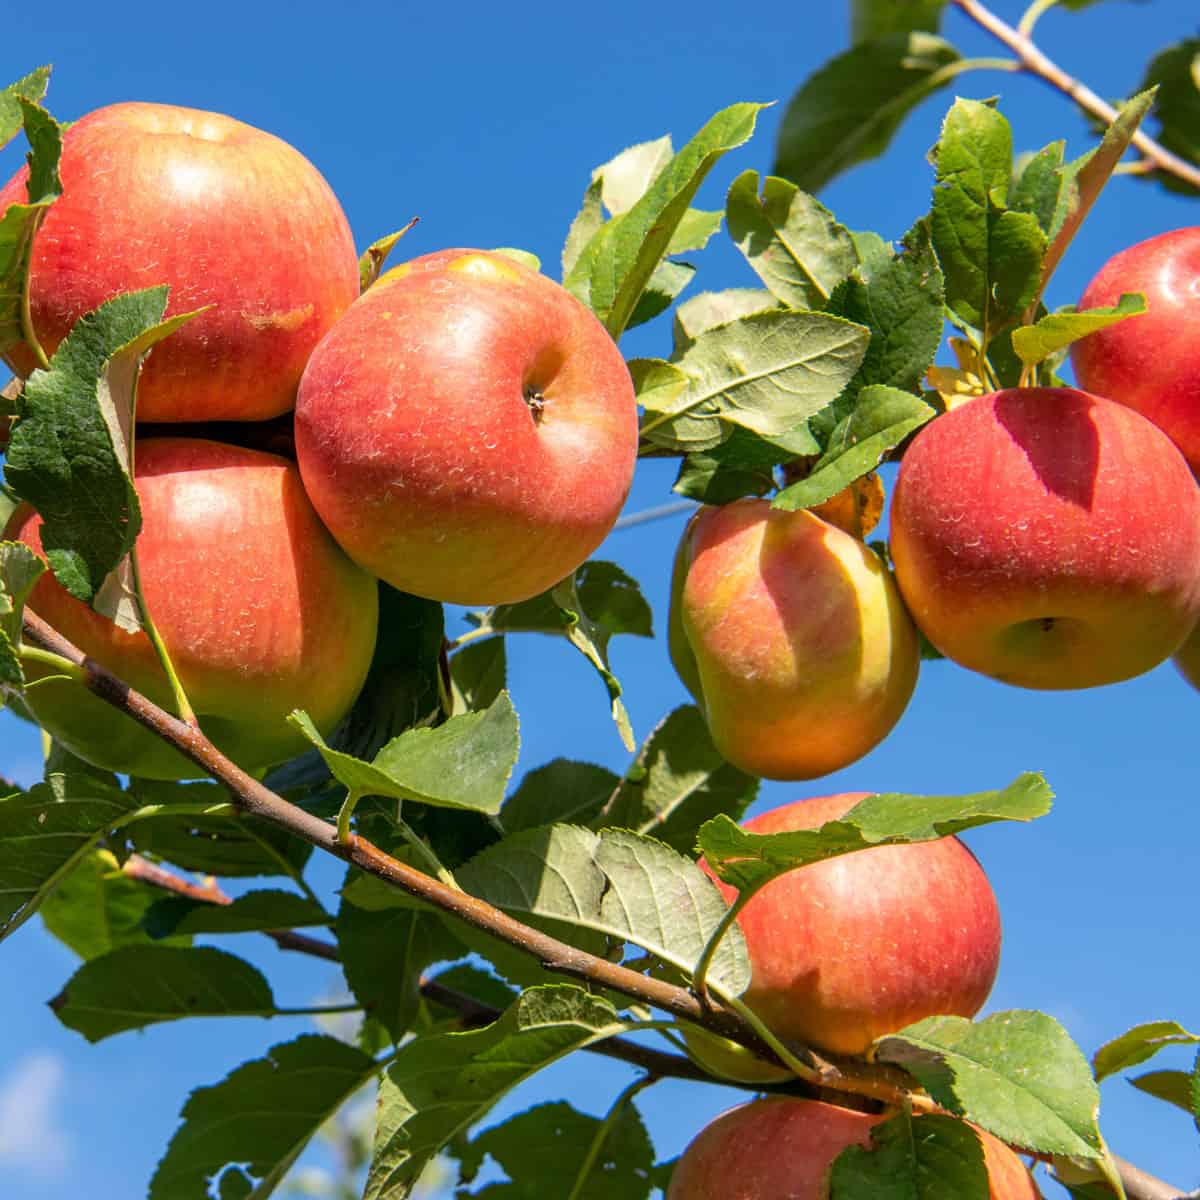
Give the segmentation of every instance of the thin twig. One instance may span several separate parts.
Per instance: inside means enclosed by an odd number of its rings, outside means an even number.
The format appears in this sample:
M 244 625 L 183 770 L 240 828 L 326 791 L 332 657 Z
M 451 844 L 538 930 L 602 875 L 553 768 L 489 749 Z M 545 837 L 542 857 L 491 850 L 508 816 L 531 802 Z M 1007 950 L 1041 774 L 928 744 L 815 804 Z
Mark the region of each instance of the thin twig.
M 22 633 L 25 640 L 59 655 L 78 666 L 87 689 L 164 740 L 227 788 L 237 809 L 269 821 L 292 834 L 535 958 L 545 970 L 611 989 L 640 1002 L 705 1027 L 770 1058 L 770 1052 L 732 1010 L 714 1003 L 703 1004 L 692 992 L 590 954 L 523 924 L 481 899 L 453 888 L 390 856 L 357 834 L 340 844 L 334 827 L 272 792 L 219 752 L 200 730 L 175 718 L 88 657 L 28 609 L 23 615 Z M 914 1084 L 905 1072 L 887 1065 L 820 1055 L 799 1047 L 796 1053 L 814 1066 L 816 1085 L 894 1105 L 912 1102 Z M 1117 1161 L 1129 1200 L 1175 1200 L 1182 1193 L 1159 1179 Z
M 1027 37 L 992 12 L 979 0 L 951 0 L 962 12 L 1014 52 L 1022 70 L 1041 79 L 1070 98 L 1083 110 L 1107 124 L 1111 124 L 1117 117 L 1117 110 L 1083 83 L 1070 75 L 1054 62 Z M 1169 173 L 1200 190 L 1200 169 L 1173 153 L 1139 129 L 1132 137 L 1133 144 L 1160 169 Z

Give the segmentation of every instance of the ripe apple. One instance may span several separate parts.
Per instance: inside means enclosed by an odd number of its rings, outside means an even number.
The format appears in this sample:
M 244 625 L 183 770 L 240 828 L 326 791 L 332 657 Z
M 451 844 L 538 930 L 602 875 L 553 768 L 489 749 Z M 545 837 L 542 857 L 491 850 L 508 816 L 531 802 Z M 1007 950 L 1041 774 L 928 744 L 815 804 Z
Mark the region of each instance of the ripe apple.
M 945 1014 L 971 1017 L 981 1008 L 991 989 L 1000 960 L 1000 919 L 994 893 L 978 861 L 958 838 L 949 837 L 930 842 L 874 847 L 790 871 L 763 887 L 738 915 L 752 966 L 752 981 L 743 998 L 776 1034 L 831 1052 L 861 1054 L 874 1040 L 926 1017 Z M 785 804 L 743 823 L 747 831 L 764 834 L 816 828 L 845 814 L 868 793 L 846 793 Z M 717 881 L 728 901 L 737 890 Z
M 170 285 L 168 316 L 212 305 L 162 343 L 148 360 L 139 385 L 137 419 L 147 421 L 263 420 L 292 409 L 302 369 L 317 341 L 359 294 L 359 276 L 352 234 L 336 197 L 314 166 L 287 142 L 224 115 L 162 104 L 122 103 L 98 109 L 73 124 L 65 133 L 61 169 L 64 193 L 50 209 L 34 241 L 30 294 L 32 326 L 45 352 L 51 354 L 79 317 L 117 294 L 162 284 Z M 0 211 L 26 199 L 26 167 L 0 189 Z M 29 347 L 20 344 L 9 353 L 15 368 L 26 375 L 37 365 Z
M 900 719 L 915 686 L 920 658 L 915 630 L 883 563 L 858 539 L 806 511 L 775 511 L 766 500 L 744 499 L 719 508 L 703 508 L 686 530 L 676 569 L 670 644 L 679 675 L 702 703 L 715 744 L 726 759 L 745 771 L 774 779 L 811 779 L 853 763 L 880 742 Z
M 455 248 L 417 259 L 382 276 L 317 346 L 301 381 L 296 414 L 296 450 L 306 489 L 326 525 L 353 560 L 399 589 L 432 599 L 467 604 L 492 604 L 524 600 L 554 585 L 584 561 L 610 531 L 628 492 L 637 453 L 636 403 L 626 363 L 598 319 L 568 292 L 541 274 L 501 254 Z
M 138 441 L 135 478 L 145 524 L 136 546 L 147 603 L 205 733 L 245 770 L 281 762 L 308 747 L 285 719 L 294 708 L 304 708 L 320 728 L 328 732 L 350 708 L 365 678 L 375 644 L 378 604 L 377 582 L 350 562 L 325 531 L 307 499 L 295 465 L 277 456 L 200 439 L 164 438 Z M 42 725 L 74 754 L 102 768 L 153 778 L 193 778 L 203 773 L 129 718 L 63 677 L 49 680 L 28 689 L 28 705 Z M 48 572 L 37 583 L 28 606 L 92 658 L 166 708 L 171 696 L 146 634 L 130 634 L 68 594 Z M 5 535 L 41 551 L 40 519 L 26 504 L 14 512 Z
M 1200 691 L 1200 626 L 1196 627 L 1188 637 L 1173 657 L 1174 662 L 1181 675 L 1196 689 Z
M 1072 361 L 1080 387 L 1128 406 L 1157 424 L 1178 446 L 1194 470 L 1200 471 L 1200 364 L 1195 357 L 1200 330 L 1200 226 L 1174 230 L 1133 245 L 1110 259 L 1086 288 L 1079 308 L 1115 305 L 1123 293 L 1142 292 L 1147 297 L 1148 311 L 1085 337 L 1072 345 Z
M 725 1112 L 708 1124 L 685 1150 L 675 1168 L 667 1193 L 667 1200 L 827 1200 L 828 1178 L 834 1161 L 848 1146 L 870 1147 L 872 1128 L 887 1118 L 846 1109 L 819 1101 L 788 1097 L 758 1099 Z M 1023 1163 L 1011 1149 L 990 1134 L 976 1128 L 983 1150 L 991 1200 L 1040 1200 L 1040 1193 Z
M 898 585 L 919 627 L 942 653 L 962 665 L 1007 683 L 1042 689 L 1080 688 L 1116 682 L 1145 672 L 1174 652 L 1200 617 L 1200 492 L 1180 452 L 1156 426 L 1129 408 L 1072 388 L 1011 389 L 972 400 L 926 425 L 904 455 L 893 496 L 890 542 Z

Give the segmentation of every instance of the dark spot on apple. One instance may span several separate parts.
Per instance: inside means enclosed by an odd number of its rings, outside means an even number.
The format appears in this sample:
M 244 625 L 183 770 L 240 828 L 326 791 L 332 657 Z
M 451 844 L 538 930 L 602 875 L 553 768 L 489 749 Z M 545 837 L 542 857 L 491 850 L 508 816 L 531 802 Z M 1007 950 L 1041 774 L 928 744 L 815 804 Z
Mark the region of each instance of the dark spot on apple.
M 1047 632 L 1053 630 L 1056 624 L 1056 618 L 1050 616 L 1046 616 L 1039 619 L 1038 623 L 1041 630 Z
M 524 392 L 524 399 L 529 408 L 535 424 L 539 424 L 543 418 L 546 405 L 546 398 L 541 390 L 531 385 L 526 385 Z

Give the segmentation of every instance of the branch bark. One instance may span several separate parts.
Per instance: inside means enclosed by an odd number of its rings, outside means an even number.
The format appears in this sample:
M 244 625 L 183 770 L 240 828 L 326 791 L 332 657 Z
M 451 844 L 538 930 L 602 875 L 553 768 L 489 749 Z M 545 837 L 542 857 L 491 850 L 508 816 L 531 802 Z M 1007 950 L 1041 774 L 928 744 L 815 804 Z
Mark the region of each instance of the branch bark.
M 264 819 L 413 896 L 499 938 L 537 960 L 546 970 L 607 988 L 728 1037 L 769 1058 L 772 1054 L 734 1012 L 715 1003 L 702 1003 L 692 992 L 589 954 L 525 925 L 480 899 L 454 889 L 389 856 L 367 840 L 352 834 L 347 843 L 338 843 L 335 827 L 278 796 L 226 758 L 198 729 L 170 715 L 87 656 L 35 614 L 25 610 L 22 629 L 24 640 L 63 657 L 80 668 L 82 681 L 89 690 L 160 737 L 228 789 L 239 810 Z M 914 1096 L 914 1082 L 903 1072 L 890 1066 L 828 1057 L 798 1046 L 797 1055 L 813 1069 L 808 1085 L 893 1104 L 928 1102 L 924 1095 Z M 1189 1200 L 1181 1191 L 1122 1160 L 1115 1159 L 1129 1200 Z M 337 953 L 332 947 L 288 930 L 271 936 L 288 940 L 287 947 L 329 958 Z M 679 1077 L 711 1079 L 680 1056 L 665 1056 L 678 1062 Z M 480 1017 L 483 1008 L 471 998 L 471 1009 Z M 610 1056 L 632 1061 L 619 1050 Z
M 1014 52 L 1022 70 L 1041 79 L 1064 94 L 1086 112 L 1109 125 L 1117 117 L 1117 110 L 1105 101 L 1084 83 L 1070 75 L 1040 50 L 1032 40 L 992 12 L 979 0 L 952 0 L 953 4 L 974 22 Z M 1140 129 L 1133 137 L 1132 142 L 1155 168 L 1170 173 L 1200 191 L 1200 169 L 1170 151 Z

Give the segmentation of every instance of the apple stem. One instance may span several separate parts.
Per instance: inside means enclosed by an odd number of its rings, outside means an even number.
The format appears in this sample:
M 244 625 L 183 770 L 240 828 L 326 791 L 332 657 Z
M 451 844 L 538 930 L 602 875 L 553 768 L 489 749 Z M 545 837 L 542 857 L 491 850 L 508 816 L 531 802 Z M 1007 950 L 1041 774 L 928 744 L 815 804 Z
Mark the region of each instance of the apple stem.
M 1042 80 L 1065 95 L 1084 111 L 1110 126 L 1118 116 L 1117 110 L 1080 81 L 1071 76 L 1048 57 L 1033 43 L 1028 34 L 1037 18 L 1052 5 L 1046 0 L 1035 0 L 1022 19 L 1022 27 L 1014 28 L 988 9 L 980 0 L 951 0 L 967 17 L 1013 51 L 1017 57 L 1017 68 Z M 1175 176 L 1195 188 L 1200 190 L 1200 169 L 1171 152 L 1139 129 L 1132 137 L 1133 144 L 1159 169 Z
M 348 790 L 347 795 L 338 812 L 336 837 L 339 844 L 344 845 L 349 845 L 352 835 L 350 824 L 354 811 L 363 793 L 355 790 Z
M 21 292 L 20 323 L 22 337 L 34 356 L 41 369 L 49 369 L 49 359 L 41 345 L 33 325 L 30 295 L 32 270 L 28 264 L 23 276 Z M 33 220 L 29 235 L 29 244 L 31 244 L 47 212 L 43 207 Z
M 1033 0 L 1017 24 L 1016 30 L 1019 35 L 1029 39 L 1037 22 L 1043 14 L 1058 4 L 1060 0 Z
M 138 560 L 136 544 L 131 550 L 129 556 L 132 583 L 143 627 L 154 649 L 169 685 L 177 715 L 186 724 L 198 729 L 198 721 L 176 672 L 166 646 L 153 620 L 145 599 Z
M 820 1082 L 821 1074 L 819 1070 L 798 1058 L 740 998 L 726 996 L 725 1003 L 742 1018 L 788 1069 L 799 1078 L 807 1082 L 816 1084 Z

